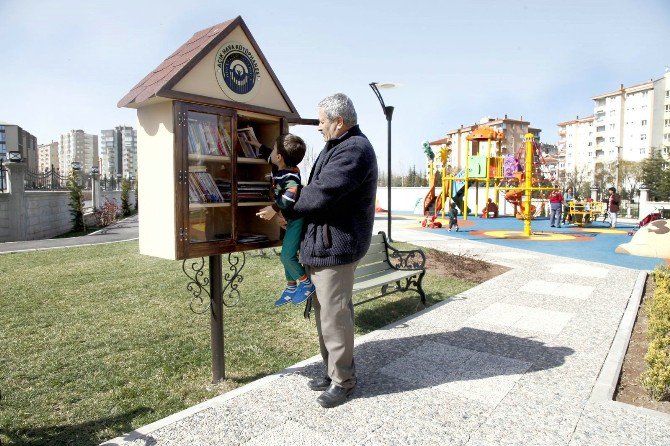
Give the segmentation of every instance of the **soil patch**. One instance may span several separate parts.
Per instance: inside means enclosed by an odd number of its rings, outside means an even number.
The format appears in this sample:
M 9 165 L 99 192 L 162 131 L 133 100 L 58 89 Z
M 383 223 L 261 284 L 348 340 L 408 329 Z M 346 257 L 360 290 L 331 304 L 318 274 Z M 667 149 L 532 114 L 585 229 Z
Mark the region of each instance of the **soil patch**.
M 463 280 L 475 283 L 482 283 L 503 273 L 511 268 L 486 262 L 476 257 L 472 257 L 458 254 L 454 254 L 432 249 L 423 249 L 426 256 L 426 268 L 434 274 L 454 277 Z
M 643 308 L 645 304 L 653 295 L 655 284 L 652 277 L 648 275 L 642 300 L 636 319 L 628 348 L 625 356 L 619 381 L 614 397 L 615 400 L 621 402 L 662 412 L 670 413 L 670 401 L 656 401 L 651 399 L 639 382 L 639 378 L 646 366 L 644 358 L 648 348 L 648 341 L 646 337 L 648 318 Z

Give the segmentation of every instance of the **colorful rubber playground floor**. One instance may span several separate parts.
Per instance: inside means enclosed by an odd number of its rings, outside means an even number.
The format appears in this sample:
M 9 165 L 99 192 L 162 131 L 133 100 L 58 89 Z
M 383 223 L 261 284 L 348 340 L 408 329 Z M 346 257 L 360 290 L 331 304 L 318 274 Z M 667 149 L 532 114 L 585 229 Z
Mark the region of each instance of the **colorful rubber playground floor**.
M 503 246 L 516 248 L 636 269 L 645 270 L 652 270 L 658 265 L 666 265 L 666 259 L 644 257 L 615 253 L 615 248 L 620 244 L 629 242 L 632 237 L 627 233 L 636 230 L 636 224 L 619 222 L 616 229 L 609 228 L 609 224 L 598 221 L 586 226 L 564 225 L 560 228 L 550 227 L 549 218 L 538 218 L 531 221 L 532 234 L 529 238 L 523 235 L 523 221 L 510 217 L 505 217 L 486 219 L 469 216 L 467 221 L 459 217 L 459 231 L 448 232 L 444 221 L 442 221 L 444 228 L 428 229 L 421 226 L 422 217 L 418 215 L 393 213 L 394 227 L 424 231 Z M 377 214 L 377 219 L 385 218 L 386 214 Z

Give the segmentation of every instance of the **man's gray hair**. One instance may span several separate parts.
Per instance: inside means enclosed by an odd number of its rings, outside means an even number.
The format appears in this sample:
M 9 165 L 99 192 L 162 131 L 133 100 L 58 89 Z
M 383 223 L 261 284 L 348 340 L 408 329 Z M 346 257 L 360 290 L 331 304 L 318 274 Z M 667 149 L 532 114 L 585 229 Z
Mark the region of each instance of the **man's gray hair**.
M 342 117 L 344 124 L 348 126 L 353 126 L 357 124 L 357 115 L 353 103 L 349 97 L 341 93 L 337 93 L 327 97 L 320 101 L 318 105 L 324 112 L 329 120 L 333 120 L 338 117 Z

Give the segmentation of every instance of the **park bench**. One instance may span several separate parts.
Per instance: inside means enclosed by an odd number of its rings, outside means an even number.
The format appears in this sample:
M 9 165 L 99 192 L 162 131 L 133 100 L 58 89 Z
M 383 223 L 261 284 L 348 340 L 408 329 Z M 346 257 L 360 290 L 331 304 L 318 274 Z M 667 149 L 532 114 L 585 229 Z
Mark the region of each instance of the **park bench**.
M 380 232 L 376 235 L 373 235 L 371 244 L 365 256 L 358 263 L 355 273 L 353 292 L 357 294 L 373 289 L 380 288 L 380 294 L 355 304 L 358 305 L 383 296 L 398 292 L 404 292 L 414 288 L 420 296 L 422 304 L 426 305 L 426 299 L 422 284 L 422 280 L 425 274 L 425 267 L 426 257 L 422 250 L 401 251 L 389 246 L 385 232 Z
M 355 303 L 354 305 L 359 305 L 381 297 L 395 293 L 408 291 L 413 287 L 420 296 L 422 304 L 426 306 L 426 297 L 422 285 L 422 280 L 425 274 L 425 267 L 426 257 L 422 250 L 401 251 L 389 246 L 384 231 L 372 236 L 371 244 L 366 254 L 358 263 L 354 278 L 353 295 L 374 289 L 379 288 L 380 294 Z M 308 320 L 312 307 L 311 296 L 307 302 L 303 316 Z

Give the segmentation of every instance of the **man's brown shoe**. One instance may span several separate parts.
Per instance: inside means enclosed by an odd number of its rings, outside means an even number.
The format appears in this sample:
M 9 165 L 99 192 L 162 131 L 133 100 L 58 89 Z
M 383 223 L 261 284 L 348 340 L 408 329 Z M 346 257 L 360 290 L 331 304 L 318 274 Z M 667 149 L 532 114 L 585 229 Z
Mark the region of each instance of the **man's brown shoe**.
M 332 408 L 340 405 L 346 402 L 348 396 L 353 392 L 354 388 L 350 388 L 346 389 L 335 384 L 331 383 L 327 390 L 322 393 L 317 399 L 317 401 L 322 407 L 327 408 Z
M 331 384 L 331 378 L 327 376 L 323 377 L 315 378 L 308 381 L 308 386 L 311 390 L 316 391 L 323 391 L 327 389 Z

